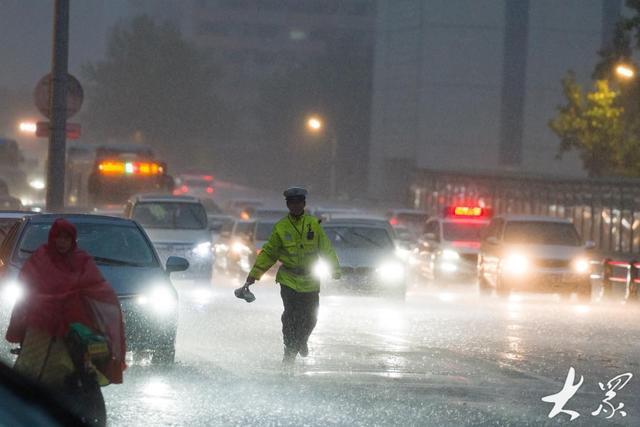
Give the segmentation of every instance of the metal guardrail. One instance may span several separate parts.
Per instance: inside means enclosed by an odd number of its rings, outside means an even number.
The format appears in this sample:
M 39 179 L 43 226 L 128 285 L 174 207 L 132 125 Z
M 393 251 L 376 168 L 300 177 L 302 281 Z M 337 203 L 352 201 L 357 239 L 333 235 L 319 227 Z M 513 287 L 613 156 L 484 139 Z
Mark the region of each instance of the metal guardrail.
M 495 214 L 527 214 L 552 216 L 571 219 L 584 239 L 594 241 L 601 252 L 620 254 L 638 254 L 640 260 L 640 179 L 577 179 L 555 178 L 508 173 L 456 172 L 420 170 L 416 172 L 410 190 L 412 207 L 422 209 L 432 214 L 439 214 L 446 205 L 469 204 L 491 207 Z
M 638 289 L 640 285 L 640 262 L 636 260 L 624 261 L 606 258 L 601 261 L 602 269 L 602 298 L 611 298 L 613 293 L 613 288 L 615 284 L 623 284 L 625 287 L 625 301 L 632 302 L 639 302 Z

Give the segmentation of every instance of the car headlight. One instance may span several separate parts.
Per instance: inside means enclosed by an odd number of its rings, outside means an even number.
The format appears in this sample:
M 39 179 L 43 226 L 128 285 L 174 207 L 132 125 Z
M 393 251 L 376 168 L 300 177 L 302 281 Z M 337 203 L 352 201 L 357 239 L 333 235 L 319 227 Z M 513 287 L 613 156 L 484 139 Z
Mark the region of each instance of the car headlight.
M 503 259 L 502 266 L 504 272 L 510 274 L 525 274 L 529 267 L 529 261 L 526 256 L 519 254 L 511 254 Z
M 455 261 L 460 259 L 460 257 L 459 253 L 453 250 L 449 249 L 444 249 L 441 253 L 441 258 L 444 260 L 451 261 Z
M 2 287 L 2 302 L 8 306 L 12 306 L 23 298 L 25 291 L 23 286 L 19 282 L 15 281 L 10 281 Z
M 579 258 L 573 261 L 573 268 L 575 272 L 581 274 L 585 274 L 590 272 L 590 264 L 588 259 L 584 258 Z
M 231 248 L 234 253 L 239 254 L 249 252 L 249 247 L 243 243 L 238 241 L 234 242 Z
M 405 273 L 405 269 L 403 265 L 399 262 L 395 261 L 389 261 L 380 265 L 376 270 L 376 272 L 380 278 L 386 281 L 396 280 L 400 280 L 404 278 Z
M 201 257 L 206 257 L 210 255 L 211 253 L 211 243 L 209 242 L 203 242 L 196 245 L 193 249 L 193 253 L 198 256 Z
M 173 311 L 177 304 L 177 300 L 173 292 L 167 286 L 157 285 L 144 294 L 138 296 L 136 302 L 142 306 L 147 306 L 154 311 L 160 314 L 168 313 Z
M 331 275 L 331 268 L 328 262 L 320 258 L 312 267 L 312 274 L 316 279 L 320 280 L 324 280 L 328 279 Z

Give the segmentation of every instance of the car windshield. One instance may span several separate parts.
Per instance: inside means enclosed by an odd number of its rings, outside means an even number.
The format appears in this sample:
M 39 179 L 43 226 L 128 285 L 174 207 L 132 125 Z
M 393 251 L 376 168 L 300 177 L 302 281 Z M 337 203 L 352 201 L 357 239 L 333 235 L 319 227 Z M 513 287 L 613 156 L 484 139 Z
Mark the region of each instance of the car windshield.
M 572 246 L 577 246 L 581 245 L 581 240 L 573 224 L 557 222 L 531 221 L 526 222 L 511 222 L 507 223 L 504 233 L 504 241 L 508 243 L 525 244 L 551 245 Z
M 478 242 L 482 239 L 482 234 L 488 225 L 487 223 L 478 223 L 460 222 L 446 223 L 443 224 L 443 236 L 445 241 L 465 241 Z
M 255 224 L 252 222 L 241 222 L 236 224 L 235 232 L 233 232 L 237 235 L 251 236 Z
M 78 232 L 77 244 L 79 248 L 84 250 L 94 257 L 98 263 L 125 265 L 148 267 L 158 265 L 150 245 L 138 228 L 133 226 L 126 226 L 111 224 L 85 223 L 74 223 Z M 18 261 L 24 261 L 41 245 L 47 242 L 49 231 L 51 227 L 51 223 L 31 223 L 27 227 L 20 240 L 18 253 L 16 255 Z
M 207 216 L 204 207 L 198 203 L 155 202 L 145 202 L 136 204 L 133 213 L 133 219 L 137 221 L 145 227 L 151 228 L 172 229 L 203 229 L 207 227 Z
M 261 241 L 268 240 L 271 234 L 273 228 L 275 224 L 275 222 L 259 222 L 257 223 L 256 232 L 256 240 Z
M 388 231 L 384 228 L 372 227 L 350 226 L 333 226 L 324 228 L 327 236 L 334 247 L 339 248 L 382 248 L 389 249 L 393 247 L 393 243 Z

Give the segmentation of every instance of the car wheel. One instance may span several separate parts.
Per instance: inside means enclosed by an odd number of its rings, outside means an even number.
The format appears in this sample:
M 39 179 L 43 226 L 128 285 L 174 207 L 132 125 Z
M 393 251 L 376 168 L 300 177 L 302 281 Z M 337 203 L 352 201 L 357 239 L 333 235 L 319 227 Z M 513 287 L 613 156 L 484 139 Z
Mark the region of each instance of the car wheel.
M 478 278 L 478 289 L 480 296 L 490 296 L 492 292 L 492 289 L 487 280 L 483 275 L 479 275 Z
M 152 362 L 155 364 L 173 364 L 175 361 L 175 348 L 172 344 L 171 347 L 161 348 L 154 350 Z
M 587 282 L 579 284 L 576 291 L 578 301 L 585 303 L 589 303 L 591 301 L 592 293 L 592 288 L 591 283 L 587 281 Z
M 510 296 L 511 291 L 510 287 L 506 284 L 502 278 L 502 277 L 498 276 L 496 286 L 496 293 L 499 297 L 506 298 Z

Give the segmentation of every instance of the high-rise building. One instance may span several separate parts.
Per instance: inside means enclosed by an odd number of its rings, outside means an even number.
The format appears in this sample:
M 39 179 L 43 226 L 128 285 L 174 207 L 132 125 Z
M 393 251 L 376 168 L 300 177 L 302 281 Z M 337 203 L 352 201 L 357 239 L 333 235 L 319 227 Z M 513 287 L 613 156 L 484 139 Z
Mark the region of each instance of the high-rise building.
M 579 79 L 587 83 L 597 59 L 597 52 L 611 40 L 614 27 L 622 8 L 622 0 L 568 0 L 560 2 L 551 0 L 380 0 L 378 4 L 369 173 L 369 195 L 378 198 L 402 197 L 400 188 L 407 189 L 413 173 L 418 170 L 447 171 L 505 171 L 560 176 L 580 176 L 585 174 L 575 154 L 557 160 L 558 139 L 547 126 L 563 99 L 560 81 L 570 69 L 575 71 Z
M 235 113 L 235 135 L 233 143 L 227 144 L 227 157 L 233 161 L 236 154 L 243 154 L 244 158 L 236 160 L 246 163 L 248 159 L 264 156 L 266 142 L 256 106 L 261 102 L 263 84 L 272 77 L 319 58 L 330 48 L 331 44 L 348 38 L 350 46 L 359 46 L 354 53 L 365 52 L 370 58 L 374 42 L 375 0 L 192 0 L 192 18 L 190 38 L 211 55 L 215 63 L 220 65 L 220 75 L 216 88 L 217 94 Z M 363 141 L 343 140 L 339 150 L 348 149 L 347 144 L 366 144 L 369 138 L 365 137 Z M 361 170 L 362 181 L 366 181 L 366 170 Z M 364 153 L 368 152 L 367 146 L 360 148 Z

